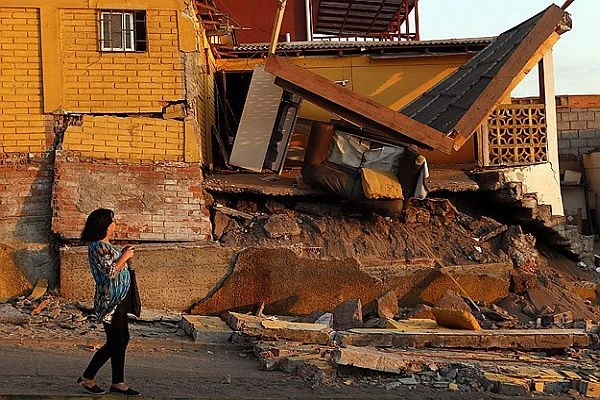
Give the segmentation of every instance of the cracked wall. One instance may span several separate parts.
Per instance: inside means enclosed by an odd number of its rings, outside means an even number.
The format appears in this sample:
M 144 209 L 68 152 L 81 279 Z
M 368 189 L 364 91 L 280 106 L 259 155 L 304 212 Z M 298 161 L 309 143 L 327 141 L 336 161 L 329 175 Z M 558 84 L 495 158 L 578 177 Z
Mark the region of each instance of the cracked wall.
M 211 228 L 202 193 L 201 138 L 205 129 L 210 133 L 210 117 L 213 97 L 208 69 L 197 68 L 184 71 L 187 60 L 194 59 L 198 65 L 209 65 L 210 54 L 199 44 L 201 31 L 190 1 L 134 0 L 90 3 L 86 0 L 64 1 L 11 0 L 0 5 L 0 68 L 0 177 L 0 256 L 4 264 L 2 288 L 12 285 L 14 295 L 43 276 L 54 286 L 59 284 L 58 240 L 78 239 L 86 214 L 98 207 L 113 207 L 122 222 L 117 239 L 147 241 L 202 241 L 210 239 Z M 146 10 L 148 52 L 99 52 L 98 13 L 99 9 Z M 204 82 L 203 88 L 187 93 L 192 81 Z M 204 114 L 198 116 L 193 100 L 206 102 L 199 108 Z M 41 18 L 56 20 L 56 24 L 41 24 Z
M 18 294 L 42 277 L 46 277 L 51 285 L 58 284 L 58 268 L 57 244 L 50 230 L 51 212 L 50 201 L 53 178 L 52 154 L 46 154 L 32 157 L 26 156 L 13 156 L 0 159 L 0 297 Z
M 55 168 L 55 179 L 52 203 L 54 212 L 51 229 L 65 239 L 78 239 L 89 212 L 100 207 L 110 208 L 115 211 L 117 222 L 116 240 L 162 241 L 202 241 L 210 239 L 210 223 L 201 186 L 202 178 L 200 166 L 196 164 L 140 161 L 136 163 L 88 158 L 59 151 L 56 155 Z

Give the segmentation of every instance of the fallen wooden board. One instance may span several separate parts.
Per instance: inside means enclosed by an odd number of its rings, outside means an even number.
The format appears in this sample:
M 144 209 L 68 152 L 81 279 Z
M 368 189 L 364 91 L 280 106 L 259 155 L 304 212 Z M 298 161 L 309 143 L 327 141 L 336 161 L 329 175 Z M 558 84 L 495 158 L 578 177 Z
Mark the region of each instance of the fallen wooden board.
M 590 338 L 584 330 L 576 329 L 509 330 L 487 330 L 475 331 L 453 330 L 416 330 L 410 331 L 390 329 L 367 329 L 357 328 L 342 332 L 337 332 L 337 341 L 343 345 L 387 347 L 431 347 L 436 348 L 507 349 L 525 349 L 529 350 L 560 349 L 568 347 L 586 347 L 590 345 Z

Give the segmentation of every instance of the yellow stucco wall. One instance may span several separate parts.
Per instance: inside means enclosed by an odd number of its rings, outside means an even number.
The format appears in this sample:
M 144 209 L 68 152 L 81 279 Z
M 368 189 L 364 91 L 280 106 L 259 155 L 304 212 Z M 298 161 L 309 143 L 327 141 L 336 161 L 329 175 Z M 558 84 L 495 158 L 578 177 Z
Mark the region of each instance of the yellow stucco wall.
M 400 109 L 465 63 L 473 55 L 460 55 L 392 58 L 380 59 L 357 55 L 358 56 L 338 56 L 290 58 L 294 63 L 333 81 L 346 81 L 346 88 L 396 110 Z M 459 151 L 448 155 L 435 151 L 421 151 L 429 161 L 437 163 L 467 163 L 475 161 L 477 155 L 473 136 Z M 303 102 L 299 117 L 321 121 L 328 121 L 337 117 L 317 106 L 308 102 Z M 232 71 L 253 70 L 255 64 L 262 62 L 261 60 L 223 60 L 218 63 L 219 70 Z
M 46 148 L 46 138 L 44 126 L 44 118 L 41 113 L 42 99 L 41 66 L 39 36 L 39 10 L 32 8 L 4 8 L 0 6 L 0 152 L 42 153 Z
M 156 118 L 138 117 L 128 117 L 122 118 L 111 116 L 83 116 L 83 125 L 69 127 L 63 143 L 63 150 L 77 151 L 86 156 L 99 158 L 149 160 L 184 161 L 184 152 L 183 148 L 184 138 L 184 122 L 176 120 L 164 120 Z
M 146 14 L 148 35 L 148 52 L 98 52 L 98 11 L 93 9 L 62 9 L 59 14 L 63 88 L 64 98 L 61 108 L 73 112 L 104 112 L 108 113 L 125 112 L 162 112 L 163 102 L 185 99 L 182 59 L 178 47 L 177 22 L 177 12 L 173 10 L 148 10 Z

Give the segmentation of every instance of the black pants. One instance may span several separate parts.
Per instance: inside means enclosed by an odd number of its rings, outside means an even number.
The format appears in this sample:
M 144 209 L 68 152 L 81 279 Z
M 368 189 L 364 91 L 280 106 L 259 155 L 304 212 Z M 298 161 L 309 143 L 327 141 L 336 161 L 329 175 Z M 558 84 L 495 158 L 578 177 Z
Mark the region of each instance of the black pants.
M 128 309 L 127 305 L 130 301 L 128 293 L 124 300 L 118 305 L 113 315 L 111 324 L 104 323 L 104 328 L 106 333 L 107 339 L 106 343 L 95 353 L 83 375 L 83 377 L 90 380 L 94 379 L 99 370 L 109 359 L 111 360 L 112 380 L 113 384 L 124 383 L 124 375 L 125 355 L 130 336 L 129 333 L 127 315 Z

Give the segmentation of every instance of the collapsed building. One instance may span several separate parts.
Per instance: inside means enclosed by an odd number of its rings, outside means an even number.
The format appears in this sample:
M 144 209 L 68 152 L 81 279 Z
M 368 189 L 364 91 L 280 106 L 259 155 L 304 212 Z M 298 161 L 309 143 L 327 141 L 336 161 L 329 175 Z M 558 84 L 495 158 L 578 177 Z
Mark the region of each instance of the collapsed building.
M 2 5 L 3 118 L 1 127 L 3 188 L 1 226 L 3 298 L 19 294 L 40 278 L 47 278 L 68 299 L 89 299 L 93 290 L 84 248 L 76 245 L 87 213 L 100 206 L 114 209 L 118 219 L 117 240 L 139 245 L 136 257 L 143 301 L 150 307 L 218 314 L 226 310 L 251 310 L 265 302 L 265 312 L 306 314 L 356 297 L 366 304 L 385 291 L 394 290 L 402 305 L 435 304 L 451 281 L 439 268 L 446 265 L 472 299 L 493 302 L 508 296 L 513 267 L 530 263 L 509 243 L 529 240 L 514 227 L 508 236 L 506 225 L 524 224 L 577 258 L 589 256 L 591 241 L 562 219 L 555 97 L 553 85 L 552 46 L 572 26 L 568 13 L 554 5 L 495 38 L 429 41 L 404 41 L 279 43 L 275 55 L 264 59 L 268 45 L 240 44 L 224 47 L 227 22 L 209 1 L 129 2 L 116 8 L 115 2 L 34 3 L 10 0 Z M 541 98 L 536 104 L 512 104 L 510 93 L 534 66 L 539 66 Z M 484 199 L 488 215 L 467 215 L 460 206 Z M 502 206 L 515 210 L 500 223 L 490 218 Z M 420 202 L 429 191 L 443 194 L 442 199 Z

